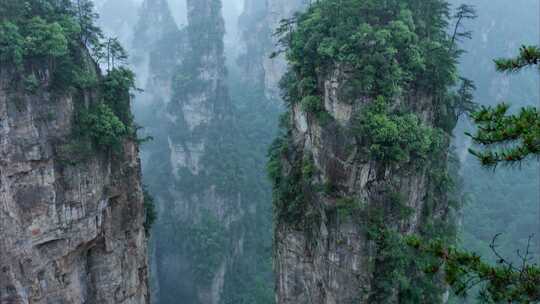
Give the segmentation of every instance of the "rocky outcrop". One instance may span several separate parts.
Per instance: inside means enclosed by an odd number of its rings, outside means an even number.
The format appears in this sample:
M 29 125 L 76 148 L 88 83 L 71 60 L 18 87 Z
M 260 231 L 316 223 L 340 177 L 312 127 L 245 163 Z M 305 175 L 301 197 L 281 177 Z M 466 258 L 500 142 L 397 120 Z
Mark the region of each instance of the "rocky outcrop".
M 325 41 L 325 34 L 311 28 L 311 22 L 297 24 L 298 36 L 287 37 L 293 41 L 288 54 L 293 63 L 284 79 L 287 83 L 284 87 L 289 110 L 285 118 L 283 132 L 272 148 L 269 170 L 274 183 L 274 262 L 277 304 L 407 303 L 444 303 L 444 285 L 434 276 L 424 282 L 423 271 L 413 266 L 420 258 L 409 254 L 407 247 L 401 240 L 407 235 L 425 235 L 431 237 L 437 233 L 451 240 L 454 220 L 449 197 L 451 192 L 443 179 L 448 178 L 447 163 L 449 140 L 448 130 L 441 123 L 445 114 L 454 124 L 457 119 L 451 109 L 438 102 L 435 94 L 447 94 L 446 87 L 437 93 L 418 86 L 408 86 L 397 94 L 389 94 L 390 85 L 372 95 L 363 86 L 367 70 L 355 71 L 360 66 L 372 65 L 377 70 L 375 62 L 338 59 L 362 53 L 362 49 L 338 51 L 343 41 L 329 36 L 328 40 L 336 52 L 327 56 L 316 41 Z M 403 158 L 392 159 L 411 143 L 417 143 L 420 137 L 398 144 L 399 138 L 409 136 L 408 132 L 433 137 L 430 144 L 437 142 L 424 156 L 405 153 Z M 298 20 L 310 20 L 332 13 L 330 7 L 337 2 L 322 1 L 318 10 L 311 10 Z M 358 15 L 352 14 L 349 22 L 365 22 Z M 409 118 L 415 121 L 413 128 L 403 128 Z M 343 23 L 333 20 L 332 24 L 345 31 Z M 426 77 L 421 73 L 410 73 L 419 79 Z M 390 140 L 387 136 L 395 131 L 400 133 Z M 350 1 L 356 5 L 361 6 L 362 1 Z M 394 145 L 397 150 L 385 150 Z M 392 76 L 376 75 L 381 79 Z M 358 65 L 349 66 L 351 61 Z M 370 49 L 370 54 L 378 51 Z M 359 37 L 357 43 L 363 43 Z
M 0 303 L 12 304 L 35 303 L 120 303 L 141 304 L 149 302 L 147 283 L 147 239 L 143 224 L 145 218 L 138 151 L 138 146 L 133 140 L 124 140 L 122 153 L 96 152 L 86 158 L 69 149 L 74 128 L 74 115 L 81 105 L 78 94 L 54 94 L 45 89 L 39 89 L 33 93 L 28 93 L 14 85 L 13 78 L 15 71 L 4 65 L 0 67 L 0 229 L 2 237 L 0 241 Z M 49 81 L 50 69 L 36 71 L 43 88 Z M 84 98 L 89 105 L 95 102 L 93 93 L 86 92 Z
M 383 169 L 380 163 L 369 160 L 361 149 L 352 147 L 360 145 L 345 130 L 353 124 L 353 116 L 363 109 L 360 105 L 354 107 L 337 96 L 332 84 L 337 80 L 330 77 L 325 82 L 325 108 L 334 121 L 324 126 L 311 115 L 302 111 L 298 105 L 291 112 L 292 134 L 289 142 L 292 146 L 282 158 L 284 175 L 293 176 L 311 164 L 314 174 L 305 189 L 305 199 L 309 205 L 304 212 L 305 219 L 293 224 L 278 218 L 275 228 L 274 263 L 276 278 L 277 303 L 318 303 L 322 304 L 341 303 L 380 303 L 371 299 L 373 285 L 377 283 L 378 254 L 375 242 L 366 235 L 366 231 L 372 228 L 371 218 L 377 211 L 392 213 L 387 197 L 391 191 L 402 197 L 403 204 L 415 211 L 409 219 L 390 224 L 403 234 L 420 232 L 423 224 L 422 215 L 425 211 L 427 199 L 431 190 L 427 170 L 412 172 L 406 168 L 392 169 Z M 318 186 L 334 188 L 326 191 L 312 190 Z M 444 215 L 444 207 L 439 205 L 438 216 Z

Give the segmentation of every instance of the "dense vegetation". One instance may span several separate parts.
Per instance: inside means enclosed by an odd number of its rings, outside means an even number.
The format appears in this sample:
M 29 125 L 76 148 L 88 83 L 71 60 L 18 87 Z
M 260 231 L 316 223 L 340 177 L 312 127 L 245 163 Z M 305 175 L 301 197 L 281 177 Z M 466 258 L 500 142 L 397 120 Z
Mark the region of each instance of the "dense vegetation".
M 431 152 L 439 150 L 444 141 L 444 135 L 441 130 L 434 129 L 427 126 L 415 115 L 411 113 L 401 113 L 389 110 L 390 106 L 383 98 L 379 98 L 371 105 L 366 108 L 358 120 L 355 132 L 363 135 L 366 139 L 363 145 L 372 159 L 380 161 L 388 164 L 395 163 L 408 163 L 414 160 L 416 163 L 420 164 L 425 160 L 429 159 Z
M 460 52 L 455 45 L 459 38 L 470 37 L 470 32 L 461 32 L 461 20 L 477 16 L 470 7 L 461 6 L 455 16 L 457 21 L 452 37 L 437 31 L 446 28 L 448 15 L 444 2 L 423 2 L 425 8 L 433 4 L 439 11 L 441 19 L 421 23 L 418 17 L 426 16 L 414 9 L 418 3 L 411 0 L 408 6 L 389 3 L 373 3 L 369 1 L 322 1 L 312 6 L 308 12 L 284 21 L 278 32 L 292 69 L 284 79 L 285 99 L 290 108 L 299 102 L 302 109 L 327 126 L 329 117 L 323 113 L 321 77 L 337 68 L 344 69 L 351 77 L 344 89 L 343 98 L 352 102 L 365 97 L 375 100 L 358 118 L 357 133 L 363 135 L 360 141 L 370 158 L 388 164 L 410 163 L 422 164 L 422 159 L 440 155 L 439 149 L 446 147 L 444 134 L 448 135 L 454 128 L 459 114 L 474 109 L 472 102 L 474 85 L 468 79 L 462 79 L 461 87 L 454 93 L 447 91 L 448 87 L 456 84 L 455 61 Z M 528 303 L 538 301 L 539 272 L 536 265 L 529 264 L 534 257 L 531 251 L 531 236 L 525 250 L 518 252 L 521 266 L 514 266 L 513 262 L 500 254 L 494 237 L 490 247 L 499 260 L 495 265 L 484 262 L 478 254 L 459 250 L 452 246 L 452 229 L 438 232 L 422 231 L 419 236 L 401 237 L 381 220 L 368 225 L 368 238 L 374 240 L 378 248 L 377 257 L 386 267 L 376 275 L 375 291 L 370 299 L 382 303 L 395 287 L 397 277 L 400 302 L 416 303 L 426 301 L 433 303 L 441 300 L 435 295 L 442 292 L 436 282 L 441 273 L 457 295 L 465 296 L 473 287 L 481 286 L 480 299 L 488 303 L 509 302 Z M 493 108 L 485 107 L 471 115 L 479 127 L 478 133 L 471 136 L 476 143 L 503 149 L 482 151 L 471 150 L 484 164 L 494 166 L 501 162 L 515 163 L 539 154 L 539 116 L 536 108 L 523 108 L 519 114 L 509 114 L 507 105 L 503 104 Z M 272 148 L 269 168 L 275 191 L 275 205 L 278 221 L 305 222 L 308 206 L 306 193 L 312 171 L 311 166 L 289 171 L 288 176 L 283 176 L 281 162 L 283 155 L 291 154 L 288 129 Z M 437 96 L 435 128 L 424 125 L 414 114 L 402 111 L 415 106 L 408 103 L 406 94 L 412 90 L 433 90 Z M 496 60 L 498 71 L 516 71 L 539 62 L 539 48 L 523 46 L 517 58 Z M 338 205 L 340 213 L 359 218 L 366 217 L 366 212 L 354 200 L 343 198 Z M 432 167 L 432 177 L 446 175 L 434 189 L 444 192 L 451 191 L 451 178 L 442 170 L 437 174 Z M 400 278 L 408 268 L 425 273 L 428 277 Z M 407 257 L 406 244 L 422 251 Z M 408 217 L 406 207 L 389 221 L 400 221 L 399 216 Z M 429 27 L 426 31 L 440 34 L 422 37 L 426 29 L 415 27 L 415 23 Z M 392 192 L 385 204 L 396 205 Z M 361 52 L 369 47 L 375 52 Z M 350 96 L 351 92 L 356 93 L 356 100 Z M 392 211 L 387 209 L 386 220 Z M 395 100 L 406 99 L 400 104 Z M 376 220 L 372 212 L 369 217 Z M 362 15 L 363 10 L 370 15 Z
M 393 100 L 397 97 L 408 94 L 411 90 L 436 92 L 436 104 L 438 111 L 439 125 L 449 131 L 454 127 L 455 115 L 470 107 L 470 100 L 459 98 L 447 92 L 447 88 L 458 81 L 455 63 L 460 52 L 455 46 L 455 38 L 447 36 L 446 29 L 448 22 L 448 4 L 444 1 L 387 1 L 383 3 L 376 1 L 348 1 L 321 1 L 311 6 L 308 13 L 297 15 L 294 19 L 284 21 L 276 33 L 282 37 L 280 42 L 289 62 L 291 71 L 283 80 L 286 91 L 285 99 L 288 104 L 299 102 L 306 105 L 307 110 L 320 109 L 320 78 L 324 72 L 329 72 L 337 66 L 344 66 L 349 76 L 343 90 L 344 99 L 353 102 L 355 97 L 385 98 Z M 460 97 L 464 97 L 472 88 L 470 83 L 464 79 Z M 456 35 L 463 34 L 456 24 Z M 352 92 L 354 96 L 346 96 Z
M 92 71 L 88 69 L 84 51 L 80 46 L 82 42 L 94 38 L 95 32 L 85 33 L 82 28 L 86 24 L 75 13 L 75 8 L 70 1 L 3 1 L 0 7 L 1 22 L 0 27 L 1 37 L 0 56 L 2 63 L 12 65 L 21 70 L 24 64 L 28 65 L 32 64 L 36 65 L 40 63 L 50 64 L 55 67 L 52 87 L 64 88 L 84 86 L 82 79 L 93 76 Z M 68 72 L 68 75 L 61 75 L 60 72 Z M 76 75 L 80 77 L 68 77 Z
M 157 219 L 157 213 L 155 205 L 155 202 L 153 197 L 146 188 L 143 189 L 144 203 L 144 207 L 146 212 L 145 216 L 144 227 L 148 235 L 151 230 L 154 224 Z

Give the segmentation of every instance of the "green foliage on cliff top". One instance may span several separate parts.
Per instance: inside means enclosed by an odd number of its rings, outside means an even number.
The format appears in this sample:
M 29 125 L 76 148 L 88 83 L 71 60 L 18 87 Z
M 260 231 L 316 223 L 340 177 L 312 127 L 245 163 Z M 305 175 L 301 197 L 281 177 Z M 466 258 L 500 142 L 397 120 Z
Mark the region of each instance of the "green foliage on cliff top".
M 0 25 L 0 56 L 1 62 L 20 66 L 24 60 L 52 60 L 72 55 L 76 48 L 80 47 L 78 43 L 81 37 L 81 24 L 77 21 L 74 4 L 69 1 L 27 1 L 5 0 L 0 5 L 0 14 L 1 18 Z
M 26 26 L 27 33 L 24 46 L 25 53 L 32 57 L 50 57 L 52 58 L 64 56 L 68 53 L 68 41 L 63 27 L 57 22 L 48 23 L 40 17 L 35 17 L 30 20 Z
M 364 149 L 371 160 L 376 160 L 385 165 L 408 163 L 415 165 L 425 165 L 432 154 L 444 159 L 444 148 L 448 143 L 448 137 L 460 114 L 470 108 L 472 84 L 464 78 L 462 87 L 454 93 L 450 88 L 458 83 L 456 61 L 460 53 L 447 31 L 450 15 L 448 4 L 442 0 L 372 1 L 348 0 L 324 0 L 311 4 L 308 10 L 282 22 L 276 34 L 280 37 L 280 45 L 289 63 L 289 70 L 281 81 L 284 98 L 289 107 L 299 103 L 302 110 L 324 125 L 333 118 L 326 112 L 323 104 L 324 82 L 337 70 L 344 74 L 338 76 L 340 103 L 357 103 L 359 109 L 352 127 L 360 149 Z M 303 186 L 310 177 L 302 175 L 302 170 L 294 166 L 290 172 L 282 172 L 283 156 L 294 152 L 284 152 L 290 135 L 286 129 L 285 133 L 272 149 L 269 165 L 270 174 L 274 183 L 276 211 L 293 220 L 301 219 L 306 205 Z M 433 111 L 434 117 L 422 120 L 415 112 Z
M 363 110 L 357 121 L 356 133 L 361 135 L 367 141 L 362 145 L 367 151 L 372 159 L 378 160 L 384 163 L 407 163 L 412 161 L 417 164 L 421 164 L 428 160 L 430 156 L 443 148 L 444 138 L 444 134 L 438 129 L 427 126 L 413 113 L 401 113 L 397 111 L 391 111 L 387 102 L 380 96 L 375 102 Z
M 100 91 L 104 102 L 110 105 L 114 112 L 125 125 L 132 125 L 133 119 L 130 109 L 131 91 L 136 90 L 134 73 L 130 70 L 123 67 L 113 69 L 102 79 L 100 86 Z
M 284 98 L 289 107 L 299 103 L 302 110 L 320 122 L 324 126 L 331 116 L 324 110 L 323 97 L 326 88 L 323 84 L 337 70 L 343 75 L 337 75 L 339 103 L 353 103 L 355 118 L 351 127 L 359 147 L 370 158 L 386 166 L 406 163 L 417 167 L 428 165 L 446 167 L 444 162 L 450 134 L 461 114 L 473 109 L 472 96 L 473 85 L 469 80 L 457 77 L 456 62 L 460 52 L 455 43 L 461 29 L 458 20 L 454 37 L 448 34 L 447 27 L 451 18 L 448 3 L 442 0 L 372 1 L 348 0 L 324 0 L 311 4 L 308 10 L 282 22 L 276 34 L 280 37 L 280 45 L 289 63 L 289 69 L 281 82 Z M 276 209 L 289 215 L 302 214 L 303 199 L 301 183 L 305 182 L 300 170 L 294 170 L 281 176 L 279 144 L 287 143 L 289 134 L 285 134 L 272 150 L 269 167 L 275 188 Z M 433 113 L 421 119 L 422 111 Z
M 125 53 L 119 44 L 113 39 L 104 40 L 101 30 L 94 24 L 97 15 L 93 11 L 92 1 L 84 0 L 74 2 L 66 0 L 54 1 L 50 0 L 34 1 L 5 0 L 0 3 L 0 62 L 2 66 L 16 69 L 18 73 L 13 73 L 15 81 L 21 83 L 26 94 L 38 94 L 41 88 L 58 95 L 71 94 L 76 97 L 77 105 L 76 130 L 77 140 L 89 140 L 94 147 L 119 150 L 122 140 L 128 136 L 135 136 L 130 109 L 130 90 L 135 89 L 133 72 L 125 68 L 114 66 L 117 62 L 125 57 Z M 107 57 L 108 73 L 102 77 L 98 65 L 104 56 Z M 87 98 L 90 91 L 93 103 L 88 104 Z M 89 147 L 88 143 L 78 143 L 78 147 Z M 35 75 L 47 75 L 46 79 Z
M 153 197 L 150 193 L 146 187 L 144 187 L 143 190 L 144 203 L 145 217 L 144 227 L 147 234 L 149 234 L 155 221 L 157 220 L 157 211 L 155 206 L 155 202 Z
M 84 110 L 78 115 L 77 126 L 83 139 L 89 139 L 93 143 L 95 147 L 105 149 L 111 148 L 116 151 L 121 150 L 124 137 L 128 135 L 128 130 L 125 124 L 119 119 L 108 105 L 104 103 L 101 103 Z
M 4 21 L 0 23 L 0 62 L 12 62 L 17 65 L 21 64 L 23 56 L 23 45 L 24 41 L 18 30 L 18 27 L 12 23 Z
M 86 147 L 99 150 L 118 152 L 122 151 L 122 143 L 126 138 L 137 139 L 136 129 L 130 109 L 130 102 L 131 98 L 130 91 L 135 88 L 134 74 L 130 70 L 121 68 L 111 70 L 106 76 L 101 78 L 99 84 L 95 88 L 99 94 L 97 96 L 98 104 L 91 104 L 87 109 L 83 104 L 76 116 L 75 125 L 75 140 L 80 141 L 89 141 L 90 145 L 86 145 Z
M 324 72 L 337 66 L 341 66 L 350 73 L 358 85 L 355 89 L 357 97 L 364 96 L 369 97 L 384 96 L 393 98 L 405 93 L 410 89 L 443 90 L 457 81 L 455 65 L 456 55 L 446 31 L 448 8 L 445 1 L 431 0 L 385 1 L 325 0 L 313 4 L 306 13 L 298 15 L 290 20 L 284 20 L 277 33 L 281 37 L 280 41 L 291 67 L 298 80 L 286 94 L 288 101 L 293 103 L 300 100 L 305 96 L 318 94 L 317 83 Z M 305 85 L 306 79 L 310 79 L 309 86 Z
M 97 64 L 106 59 L 107 66 L 109 71 L 117 67 L 126 57 L 125 52 L 118 42 L 116 38 L 105 38 L 100 28 L 94 24 L 98 16 L 93 10 L 93 3 L 89 0 L 70 1 L 66 0 L 52 1 L 54 0 L 33 1 L 6 0 L 0 3 L 0 63 L 20 69 L 51 68 L 53 87 L 61 90 L 84 87 L 85 81 L 84 73 L 87 66 Z M 87 62 L 91 55 L 94 62 Z

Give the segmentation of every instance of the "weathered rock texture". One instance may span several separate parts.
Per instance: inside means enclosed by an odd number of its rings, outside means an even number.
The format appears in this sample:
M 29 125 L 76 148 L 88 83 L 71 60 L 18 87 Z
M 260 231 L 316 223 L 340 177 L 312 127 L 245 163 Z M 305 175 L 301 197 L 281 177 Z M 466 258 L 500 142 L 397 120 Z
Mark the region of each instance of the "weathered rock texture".
M 369 300 L 372 285 L 377 279 L 379 253 L 374 242 L 366 237 L 369 219 L 369 211 L 365 218 L 355 219 L 340 216 L 338 211 L 339 197 L 351 197 L 361 204 L 358 208 L 372 208 L 389 212 L 392 208 L 387 197 L 387 189 L 392 189 L 403 197 L 405 205 L 412 208 L 414 214 L 408 219 L 390 224 L 403 233 L 419 232 L 424 224 L 423 214 L 430 208 L 426 204 L 430 196 L 430 183 L 426 170 L 412 171 L 405 168 L 388 169 L 375 161 L 367 160 L 358 147 L 359 143 L 344 130 L 352 123 L 352 117 L 362 109 L 362 102 L 358 101 L 358 106 L 352 106 L 339 97 L 343 74 L 337 70 L 324 81 L 325 110 L 333 117 L 333 122 L 323 125 L 311 115 L 304 112 L 296 105 L 292 111 L 292 146 L 282 160 L 285 175 L 294 176 L 311 157 L 316 173 L 310 184 L 332 184 L 339 195 L 330 194 L 307 190 L 308 207 L 303 224 L 299 226 L 278 219 L 275 231 L 275 263 L 277 298 L 279 303 L 323 303 L 327 304 L 342 303 L 377 303 Z M 429 121 L 431 114 L 430 97 L 426 96 L 421 99 L 425 107 L 421 114 Z M 433 218 L 445 217 L 447 210 L 445 206 L 437 206 Z
M 137 304 L 148 303 L 147 272 L 147 239 L 143 224 L 145 216 L 140 178 L 140 169 L 137 144 L 127 140 L 123 142 L 123 152 L 115 155 L 99 151 L 87 158 L 65 151 L 73 130 L 73 119 L 78 103 L 72 94 L 54 95 L 43 90 L 30 95 L 16 89 L 11 81 L 14 71 L 0 65 L 0 304 L 45 303 L 124 303 Z M 37 71 L 41 83 L 46 84 L 49 80 L 48 70 Z M 86 93 L 87 103 L 94 103 L 93 94 Z

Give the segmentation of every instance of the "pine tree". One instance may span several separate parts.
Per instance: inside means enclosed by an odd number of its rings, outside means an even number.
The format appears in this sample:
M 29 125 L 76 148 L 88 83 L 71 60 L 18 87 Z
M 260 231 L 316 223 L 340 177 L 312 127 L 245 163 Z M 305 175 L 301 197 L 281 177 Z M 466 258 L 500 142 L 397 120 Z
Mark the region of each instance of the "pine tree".
M 490 247 L 497 259 L 497 265 L 492 265 L 483 261 L 477 254 L 458 250 L 454 248 L 445 248 L 440 243 L 434 242 L 423 246 L 418 239 L 411 238 L 408 244 L 439 257 L 442 264 L 433 265 L 433 269 L 444 268 L 447 282 L 451 285 L 455 293 L 463 296 L 475 286 L 481 286 L 480 297 L 483 303 L 538 303 L 540 299 L 540 265 L 533 263 L 533 257 L 530 251 L 532 235 L 524 252 L 518 250 L 517 254 L 521 259 L 521 263 L 515 265 L 499 253 L 496 242 L 499 235 L 495 235 Z M 512 164 L 540 155 L 540 115 L 537 108 L 522 108 L 518 114 L 508 114 L 509 106 L 506 104 L 500 104 L 494 107 L 484 107 L 472 114 L 472 118 L 477 125 L 478 129 L 475 135 L 469 134 L 474 142 L 485 147 L 482 151 L 470 150 L 481 162 L 484 166 L 493 167 L 501 163 Z M 540 59 L 540 49 L 536 46 L 522 46 L 518 56 L 514 58 L 495 60 L 497 70 L 501 72 L 517 72 L 529 67 L 537 67 Z
M 501 163 L 508 164 L 513 164 L 518 163 L 528 158 L 540 156 L 540 114 L 537 108 L 530 107 L 521 109 L 519 113 L 515 114 L 509 114 L 509 104 L 500 104 L 494 107 L 483 107 L 471 116 L 478 127 L 476 134 L 469 134 L 475 143 L 483 146 L 486 148 L 480 151 L 471 149 L 470 152 L 474 155 L 479 158 L 483 165 L 488 166 L 496 166 Z M 528 67 L 538 67 L 540 59 L 540 48 L 537 46 L 522 46 L 517 57 L 508 59 L 501 59 L 495 60 L 497 71 L 511 73 L 520 71 Z

